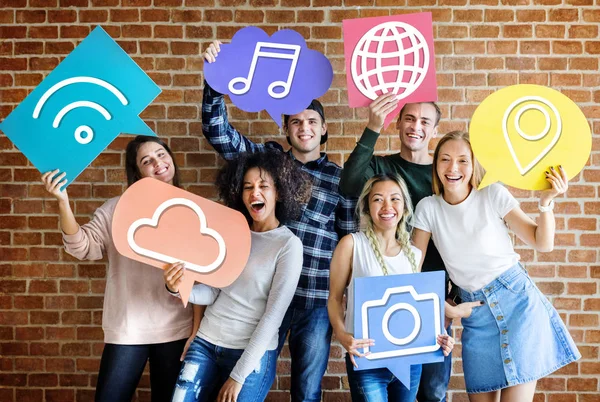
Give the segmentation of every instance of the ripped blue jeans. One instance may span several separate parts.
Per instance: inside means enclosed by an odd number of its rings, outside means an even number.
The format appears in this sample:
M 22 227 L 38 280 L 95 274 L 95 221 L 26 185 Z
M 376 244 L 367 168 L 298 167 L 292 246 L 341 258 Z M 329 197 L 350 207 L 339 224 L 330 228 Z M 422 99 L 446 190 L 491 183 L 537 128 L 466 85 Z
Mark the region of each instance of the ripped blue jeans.
M 197 337 L 190 346 L 184 360 L 174 391 L 172 402 L 202 402 L 215 400 L 221 388 L 244 351 L 243 349 L 231 349 L 218 346 Z M 266 398 L 275 377 L 276 371 L 277 350 L 266 351 L 255 370 L 247 377 L 237 400 L 239 402 L 262 402 Z

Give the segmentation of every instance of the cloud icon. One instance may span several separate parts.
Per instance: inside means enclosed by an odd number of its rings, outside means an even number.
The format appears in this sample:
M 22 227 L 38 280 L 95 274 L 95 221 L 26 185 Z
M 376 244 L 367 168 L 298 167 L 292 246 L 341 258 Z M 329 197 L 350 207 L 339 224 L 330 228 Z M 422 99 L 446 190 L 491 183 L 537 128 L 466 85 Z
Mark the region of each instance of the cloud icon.
M 183 304 L 186 305 L 194 283 L 199 282 L 217 288 L 223 288 L 233 283 L 239 276 L 246 265 L 251 250 L 251 233 L 246 219 L 242 213 L 184 190 L 152 178 L 143 178 L 130 186 L 118 200 L 113 214 L 111 233 L 116 250 L 123 256 L 162 270 L 166 269 L 166 263 L 183 261 L 188 268 L 179 289 Z
M 333 78 L 333 69 L 328 59 L 319 52 L 308 48 L 304 39 L 298 32 L 288 29 L 278 31 L 271 36 L 258 27 L 247 27 L 237 31 L 230 44 L 221 45 L 221 49 L 215 63 L 205 63 L 204 69 L 205 77 L 210 86 L 220 93 L 228 94 L 235 105 L 244 111 L 255 112 L 265 109 L 273 120 L 281 127 L 281 114 L 295 114 L 304 110 L 312 100 L 325 94 L 331 85 Z
M 151 218 L 142 218 L 135 221 L 130 225 L 127 234 L 127 241 L 132 250 L 139 255 L 144 256 L 167 263 L 175 263 L 183 259 L 145 248 L 137 244 L 135 240 L 135 235 L 138 230 L 148 226 L 153 228 L 157 228 L 162 215 L 170 208 L 182 207 L 186 207 L 192 210 L 196 215 L 200 224 L 199 234 L 213 238 L 217 242 L 218 248 L 218 254 L 215 260 L 207 265 L 200 265 L 191 261 L 184 261 L 186 268 L 201 273 L 206 274 L 214 271 L 219 268 L 225 259 L 226 255 L 226 246 L 223 237 L 215 230 L 208 228 L 205 215 L 203 211 L 197 204 L 190 200 L 185 198 L 172 198 L 159 205 Z

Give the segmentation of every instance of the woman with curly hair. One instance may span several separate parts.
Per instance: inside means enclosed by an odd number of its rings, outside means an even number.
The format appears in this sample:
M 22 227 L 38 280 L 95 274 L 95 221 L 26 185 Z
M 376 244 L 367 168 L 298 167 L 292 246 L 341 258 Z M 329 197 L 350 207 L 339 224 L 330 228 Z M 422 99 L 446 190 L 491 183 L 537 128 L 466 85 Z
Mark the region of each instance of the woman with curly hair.
M 264 401 L 274 379 L 277 356 L 278 330 L 293 296 L 301 273 L 303 258 L 302 242 L 283 224 L 299 215 L 310 194 L 310 181 L 287 155 L 274 151 L 242 154 L 238 159 L 229 162 L 220 172 L 216 182 L 220 197 L 226 205 L 243 213 L 247 217 L 251 232 L 251 252 L 245 268 L 240 276 L 229 286 L 219 289 L 200 284 L 195 285 L 189 300 L 195 304 L 208 305 L 196 337 L 185 358 L 173 395 L 173 401 L 181 402 L 196 401 Z M 184 263 L 176 263 L 166 270 L 164 275 L 168 290 L 176 295 L 184 274 Z
M 328 308 L 331 323 L 336 337 L 347 351 L 346 359 L 347 373 L 353 402 L 386 401 L 413 402 L 416 398 L 421 372 L 421 365 L 411 365 L 411 388 L 406 387 L 386 368 L 355 371 L 357 367 L 355 356 L 365 356 L 357 350 L 374 345 L 373 339 L 355 339 L 353 335 L 354 325 L 354 289 L 351 285 L 353 278 L 412 273 L 417 272 L 422 252 L 410 244 L 410 235 L 406 224 L 412 215 L 412 206 L 407 187 L 403 179 L 394 174 L 375 176 L 366 183 L 358 200 L 357 213 L 366 227 L 362 231 L 345 236 L 340 242 L 335 250 L 331 264 L 330 289 Z M 447 335 L 440 335 L 437 340 L 446 356 L 450 353 L 455 341 Z M 347 288 L 347 312 L 344 320 L 343 297 Z

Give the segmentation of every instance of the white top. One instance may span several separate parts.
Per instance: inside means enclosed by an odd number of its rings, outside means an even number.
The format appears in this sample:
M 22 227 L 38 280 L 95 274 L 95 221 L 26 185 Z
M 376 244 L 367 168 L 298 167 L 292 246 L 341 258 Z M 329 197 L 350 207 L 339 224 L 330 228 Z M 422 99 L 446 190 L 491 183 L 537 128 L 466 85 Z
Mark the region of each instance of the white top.
M 162 270 L 120 255 L 117 251 L 112 238 L 112 219 L 119 196 L 109 200 L 95 211 L 93 218 L 72 235 L 63 234 L 63 241 L 66 252 L 80 260 L 99 260 L 106 256 L 108 260 L 108 265 L 102 315 L 102 325 L 105 343 L 124 345 L 132 345 L 164 343 L 188 338 L 192 330 L 192 308 L 184 308 L 180 300 L 172 297 L 166 292 Z
M 303 259 L 303 244 L 285 225 L 266 232 L 251 232 L 251 251 L 246 265 L 240 276 L 230 285 L 222 289 L 213 288 L 206 285 L 196 284 L 193 288 L 189 301 L 195 304 L 208 305 L 196 336 L 216 345 L 232 349 L 245 349 L 229 376 L 243 385 L 246 378 L 260 363 L 262 357 L 267 350 L 276 350 L 278 343 L 278 333 L 281 323 L 294 295 L 301 274 Z
M 471 292 L 481 289 L 519 261 L 520 257 L 514 250 L 508 229 L 503 219 L 508 213 L 520 204 L 502 185 L 495 183 L 481 190 L 473 189 L 467 198 L 458 205 L 450 205 L 439 194 L 424 198 L 417 205 L 413 222 L 414 227 L 430 233 L 453 282 L 460 287 Z
M 380 264 L 377 260 L 376 256 L 365 233 L 363 231 L 351 234 L 354 241 L 352 271 L 350 286 L 348 286 L 345 325 L 346 332 L 354 333 L 354 278 L 361 277 L 366 277 L 383 276 L 384 274 Z M 402 250 L 398 255 L 391 257 L 383 256 L 387 268 L 390 275 L 413 273 L 411 264 L 409 259 Z M 421 252 L 418 248 L 411 246 L 415 258 L 415 262 L 418 264 L 421 258 Z

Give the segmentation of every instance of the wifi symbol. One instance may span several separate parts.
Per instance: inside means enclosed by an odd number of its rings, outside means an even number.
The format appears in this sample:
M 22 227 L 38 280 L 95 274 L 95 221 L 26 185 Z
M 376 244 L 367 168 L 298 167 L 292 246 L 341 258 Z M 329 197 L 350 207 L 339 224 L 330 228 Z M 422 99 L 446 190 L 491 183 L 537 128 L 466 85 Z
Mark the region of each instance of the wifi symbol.
M 105 88 L 115 95 L 123 105 L 127 105 L 128 102 L 124 95 L 115 87 L 111 84 L 103 80 L 92 77 L 79 76 L 63 80 L 54 85 L 44 93 L 37 103 L 32 116 L 35 120 L 38 118 L 45 103 L 53 94 L 62 88 L 77 83 L 89 83 L 101 86 Z M 112 119 L 111 114 L 102 106 L 94 102 L 88 101 L 77 101 L 69 104 L 61 109 L 56 116 L 52 124 L 53 128 L 58 128 L 63 117 L 72 110 L 82 107 L 92 108 L 102 114 L 104 118 L 108 121 Z M 80 125 L 75 129 L 74 136 L 77 142 L 84 145 L 92 141 L 94 134 L 93 129 L 86 125 Z

